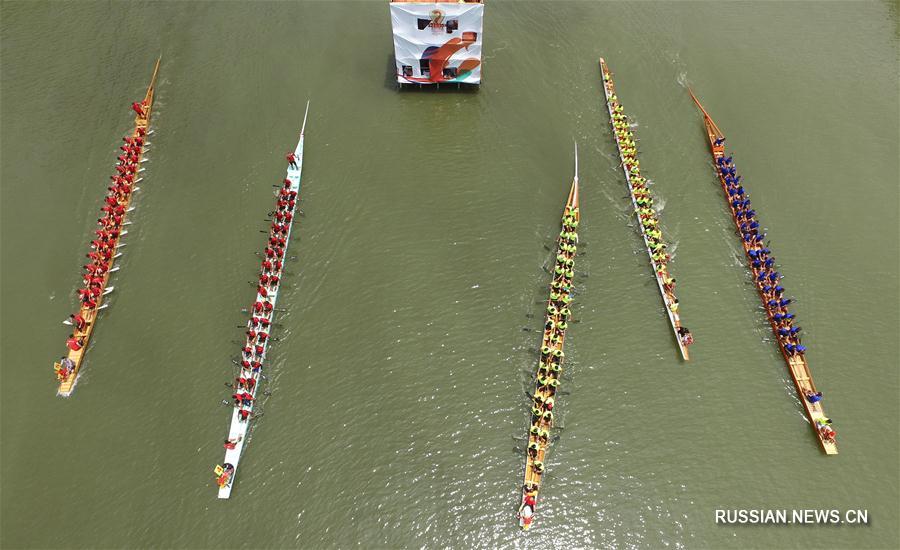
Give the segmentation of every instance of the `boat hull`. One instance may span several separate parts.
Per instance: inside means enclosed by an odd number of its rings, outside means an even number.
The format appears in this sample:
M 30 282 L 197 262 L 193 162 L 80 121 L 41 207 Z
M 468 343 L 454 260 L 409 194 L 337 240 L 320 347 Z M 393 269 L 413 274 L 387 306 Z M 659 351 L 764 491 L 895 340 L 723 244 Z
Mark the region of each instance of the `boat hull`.
M 233 469 L 226 484 L 218 488 L 218 499 L 226 499 L 230 498 L 242 454 L 248 438 L 252 418 L 247 420 L 241 420 L 239 410 L 241 409 L 236 406 L 232 412 L 230 425 L 227 440 L 235 441 L 233 449 L 226 449 L 224 464 L 230 464 Z M 296 158 L 296 167 L 289 166 L 285 178 L 290 181 L 289 191 L 296 191 L 298 199 L 301 195 L 301 182 L 304 148 L 304 131 L 302 129 L 300 138 L 293 152 Z M 277 300 L 284 283 L 280 282 L 274 290 L 267 292 L 269 296 L 265 297 L 258 293 L 255 300 L 261 302 L 267 299 L 272 303 L 273 308 L 270 317 L 270 323 L 274 322 Z M 262 368 L 259 372 L 253 373 L 252 377 L 255 383 L 251 392 L 253 400 L 249 406 L 243 406 L 244 410 L 248 410 L 252 416 L 261 383 Z M 295 206 L 294 216 L 288 225 L 288 230 L 285 237 L 284 258 L 286 260 L 297 210 Z M 256 356 L 260 364 L 264 365 L 272 338 L 268 338 L 262 345 L 264 351 Z M 283 270 L 276 274 L 281 277 Z M 306 120 L 304 116 L 304 130 Z
M 104 274 L 102 284 L 103 292 L 95 298 L 96 304 L 94 308 L 80 307 L 79 314 L 86 322 L 84 329 L 72 331 L 75 337 L 83 339 L 83 346 L 78 351 L 69 349 L 66 356 L 73 364 L 73 370 L 64 379 L 60 379 L 57 390 L 57 395 L 61 397 L 68 397 L 72 395 L 80 376 L 86 352 L 89 346 L 100 311 L 105 309 L 104 299 L 113 289 L 108 285 L 112 274 L 120 269 L 114 263 L 122 254 L 118 252 L 123 246 L 122 239 L 128 232 L 123 229 L 113 243 L 115 252 L 109 262 L 109 270 Z M 132 138 L 137 137 L 141 129 L 148 135 L 155 92 L 155 88 L 160 62 L 158 58 L 151 78 L 151 82 L 147 90 L 143 104 L 145 105 L 143 116 L 137 115 L 135 119 L 135 126 L 131 134 Z M 127 214 L 135 209 L 131 204 L 139 179 L 132 186 L 132 192 L 128 194 L 126 201 L 120 204 L 126 209 L 122 221 L 122 226 L 127 225 Z M 146 140 L 141 146 L 138 156 L 138 167 L 146 160 L 144 156 L 147 146 Z M 57 373 L 62 366 L 60 361 L 54 363 L 54 369 Z
M 680 314 L 672 310 L 676 295 L 666 291 L 663 280 L 658 274 L 659 266 L 653 257 L 648 236 L 640 219 L 639 208 L 633 189 L 631 175 L 627 168 L 621 145 L 618 137 L 613 126 L 613 110 L 610 100 L 611 96 L 615 94 L 615 89 L 610 72 L 604 60 L 600 58 L 600 67 L 604 82 L 603 86 L 607 108 L 620 162 L 622 166 L 636 220 L 644 245 L 645 250 L 648 254 L 654 277 L 659 291 L 682 358 L 687 362 L 690 358 L 688 348 L 679 332 L 682 326 Z
M 837 455 L 838 451 L 836 443 L 826 440 L 816 427 L 816 419 L 826 417 L 821 402 L 811 403 L 805 397 L 806 391 L 817 392 L 816 387 L 811 375 L 805 356 L 793 356 L 785 352 L 784 348 L 779 345 L 779 350 L 786 363 L 790 375 L 794 383 L 798 397 L 804 408 L 808 420 L 823 451 L 828 455 Z M 717 145 L 716 141 L 720 138 L 724 139 L 724 135 L 700 103 L 694 94 L 690 92 L 691 97 L 703 113 L 705 130 L 713 159 L 713 165 L 723 192 L 727 207 L 731 215 L 737 234 L 741 235 L 739 220 L 734 209 L 728 199 L 728 186 L 720 171 L 716 168 L 719 158 L 725 157 L 725 147 L 721 143 Z M 754 284 L 761 300 L 776 341 L 779 340 L 778 325 L 773 316 L 772 312 L 766 306 L 767 298 L 758 285 Z M 757 273 L 752 266 L 752 259 L 749 253 L 751 247 L 744 240 L 740 239 L 748 264 L 748 268 L 754 277 Z

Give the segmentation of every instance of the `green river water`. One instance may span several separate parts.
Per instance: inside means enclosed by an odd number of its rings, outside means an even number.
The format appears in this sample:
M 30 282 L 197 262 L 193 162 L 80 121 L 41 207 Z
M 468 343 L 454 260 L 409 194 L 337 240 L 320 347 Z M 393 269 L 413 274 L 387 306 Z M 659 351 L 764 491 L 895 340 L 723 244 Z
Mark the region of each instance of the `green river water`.
M 394 84 L 387 2 L 82 2 L 4 1 L 0 5 L 0 177 L 2 181 L 2 352 L 0 546 L 8 548 L 898 548 L 900 515 L 900 374 L 898 8 L 894 2 L 495 2 L 486 4 L 483 84 L 479 91 L 398 92 Z M 229 412 L 222 404 L 245 317 L 272 192 L 296 140 L 306 100 L 311 99 L 304 171 L 304 201 L 279 306 L 285 308 L 267 369 L 271 391 L 246 448 L 231 501 L 217 501 L 212 469 L 222 459 Z M 543 271 L 572 175 L 572 139 L 580 146 L 583 255 L 577 261 L 576 319 L 567 336 L 559 441 L 552 445 L 534 528 L 523 534 L 515 522 L 524 456 L 514 439 L 526 433 L 528 406 L 523 394 L 535 367 L 539 320 L 549 276 Z M 155 58 L 163 54 L 149 157 L 109 308 L 98 324 L 77 390 L 69 400 L 56 397 L 51 363 L 62 354 L 79 271 L 121 136 L 131 129 L 130 103 L 143 97 Z M 691 85 L 725 134 L 769 237 L 804 332 L 810 366 L 838 435 L 840 455 L 826 458 L 815 441 L 753 289 L 712 167 L 701 121 L 686 89 Z M 643 172 L 654 181 L 685 323 L 696 334 L 691 363 L 681 363 L 630 212 L 603 101 L 597 61 L 603 55 L 613 70 L 620 98 L 637 125 Z M 869 525 L 718 525 L 715 509 L 867 509 Z

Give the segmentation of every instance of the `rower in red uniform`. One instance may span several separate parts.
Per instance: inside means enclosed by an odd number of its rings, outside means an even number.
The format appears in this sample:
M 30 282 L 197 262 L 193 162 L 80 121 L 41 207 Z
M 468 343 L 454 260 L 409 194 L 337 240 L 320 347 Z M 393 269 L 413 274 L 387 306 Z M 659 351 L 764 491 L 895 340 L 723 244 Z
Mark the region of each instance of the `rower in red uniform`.
M 135 102 L 132 104 L 132 108 L 136 113 L 137 115 L 142 117 L 145 116 L 143 105 L 139 103 Z
M 66 343 L 70 350 L 77 352 L 83 348 L 84 340 L 82 337 L 76 338 L 74 334 L 68 338 Z
M 533 492 L 527 492 L 524 499 L 524 503 L 529 506 L 534 507 L 536 503 L 535 496 Z
M 291 168 L 297 168 L 296 159 L 296 155 L 292 152 L 291 152 L 286 155 L 286 158 Z
M 78 331 L 82 331 L 86 326 L 86 322 L 84 318 L 79 313 L 69 315 L 73 325 Z

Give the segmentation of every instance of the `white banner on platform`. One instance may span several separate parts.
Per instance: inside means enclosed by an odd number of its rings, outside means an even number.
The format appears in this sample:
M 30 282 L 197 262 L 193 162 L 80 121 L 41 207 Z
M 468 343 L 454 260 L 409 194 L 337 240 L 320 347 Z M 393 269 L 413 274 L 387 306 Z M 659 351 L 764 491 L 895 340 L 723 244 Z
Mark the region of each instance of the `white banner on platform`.
M 399 83 L 433 84 L 446 82 L 479 84 L 481 79 L 482 31 L 484 5 L 480 3 L 426 3 L 392 2 L 390 6 L 394 39 L 397 79 Z

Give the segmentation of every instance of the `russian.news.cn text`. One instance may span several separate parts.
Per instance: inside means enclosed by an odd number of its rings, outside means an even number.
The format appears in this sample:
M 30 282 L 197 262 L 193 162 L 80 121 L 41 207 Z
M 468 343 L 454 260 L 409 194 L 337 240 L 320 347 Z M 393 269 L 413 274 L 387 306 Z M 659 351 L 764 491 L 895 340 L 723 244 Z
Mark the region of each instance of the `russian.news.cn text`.
M 715 509 L 715 524 L 736 525 L 756 525 L 771 524 L 794 525 L 868 525 L 869 521 L 868 510 L 858 509 L 839 510 L 830 509 Z

